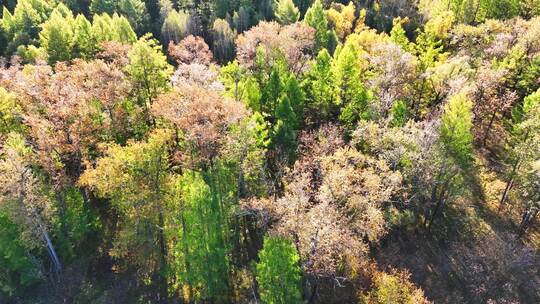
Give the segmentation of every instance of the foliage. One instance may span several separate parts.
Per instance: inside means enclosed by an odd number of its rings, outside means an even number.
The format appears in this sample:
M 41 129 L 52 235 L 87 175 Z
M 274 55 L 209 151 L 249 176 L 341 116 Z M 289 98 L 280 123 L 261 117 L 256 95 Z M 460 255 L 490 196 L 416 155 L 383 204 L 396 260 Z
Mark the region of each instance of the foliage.
M 300 13 L 298 9 L 294 4 L 293 0 L 276 0 L 276 6 L 274 14 L 278 22 L 284 25 L 292 24 L 298 21 L 300 16 Z
M 410 274 L 406 271 L 401 271 L 393 270 L 389 273 L 378 272 L 374 276 L 374 290 L 365 295 L 361 298 L 361 302 L 367 304 L 390 303 L 398 303 L 402 304 L 413 303 L 429 303 L 425 298 L 422 290 L 415 287 L 410 281 Z
M 278 237 L 265 237 L 263 249 L 259 253 L 260 262 L 256 264 L 257 281 L 259 285 L 261 300 L 265 303 L 301 303 L 301 292 L 300 288 L 301 282 L 301 271 L 298 263 L 300 259 L 293 244 L 289 241 Z
M 172 72 L 172 68 L 167 62 L 166 57 L 161 51 L 161 49 L 156 40 L 149 35 L 145 35 L 138 40 L 128 54 L 130 62 L 126 70 L 131 79 L 134 86 L 138 93 L 139 102 L 148 110 L 156 97 L 161 93 L 167 90 L 168 86 L 168 80 Z

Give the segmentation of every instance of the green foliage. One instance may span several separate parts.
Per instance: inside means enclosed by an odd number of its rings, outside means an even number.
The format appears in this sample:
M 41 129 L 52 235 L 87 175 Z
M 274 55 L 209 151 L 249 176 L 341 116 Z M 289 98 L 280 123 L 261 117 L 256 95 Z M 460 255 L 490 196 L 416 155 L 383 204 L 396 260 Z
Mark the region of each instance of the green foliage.
M 183 255 L 184 260 L 180 277 L 196 291 L 196 298 L 203 300 L 208 300 L 221 302 L 226 300 L 228 289 L 228 275 L 229 263 L 227 255 L 229 249 L 226 244 L 226 224 L 227 206 L 223 204 L 222 198 L 219 188 L 219 169 L 215 172 L 211 172 L 204 178 L 202 174 L 191 172 L 185 173 L 181 179 L 182 199 L 187 208 L 182 214 L 182 223 L 181 240 L 179 246 L 179 254 Z M 210 183 L 205 182 L 206 178 Z
M 12 14 L 4 7 L 0 24 L 6 36 L 8 43 L 6 49 L 6 54 L 10 55 L 15 53 L 19 46 L 23 46 L 31 44 L 36 44 L 41 24 L 46 21 L 54 8 L 53 4 L 54 2 L 42 0 L 19 0 Z
M 392 29 L 390 33 L 390 40 L 398 45 L 404 50 L 408 52 L 414 53 L 414 44 L 410 42 L 406 35 L 406 33 L 402 25 L 404 21 L 403 19 L 399 18 L 395 18 L 393 21 L 393 25 Z
M 293 0 L 276 0 L 276 7 L 274 13 L 277 21 L 282 24 L 285 25 L 294 23 L 299 20 L 300 14 L 299 10 L 294 4 Z
M 420 63 L 420 67 L 425 70 L 430 67 L 434 67 L 438 62 L 443 61 L 445 57 L 444 48 L 444 43 L 447 38 L 450 31 L 451 27 L 455 20 L 455 15 L 451 12 L 444 12 L 429 20 L 426 24 L 423 31 L 420 32 L 416 40 L 416 50 Z
M 161 28 L 161 35 L 163 43 L 166 45 L 171 41 L 173 41 L 176 43 L 180 42 L 184 37 L 188 36 L 189 32 L 188 24 L 190 19 L 190 15 L 182 11 L 174 11 L 169 12 L 166 17 Z
M 7 92 L 4 88 L 0 87 L 0 135 L 4 135 L 9 133 L 13 131 L 21 131 L 22 127 L 21 122 L 22 122 L 21 109 L 17 103 L 14 95 Z
M 335 81 L 332 66 L 332 59 L 329 53 L 326 49 L 322 49 L 318 54 L 312 68 L 308 72 L 302 84 L 303 89 L 306 95 L 306 110 L 305 108 L 307 124 L 312 124 L 331 120 L 336 111 L 336 107 L 334 102 L 337 97 L 337 93 L 334 81 Z
M 440 139 L 443 145 L 446 154 L 454 160 L 460 167 L 465 168 L 469 167 L 471 165 L 473 149 L 473 136 L 471 132 L 472 126 L 472 103 L 465 93 L 461 93 L 454 96 L 450 99 L 445 107 L 440 129 Z
M 74 37 L 74 20 L 72 15 L 68 8 L 60 4 L 52 13 L 50 17 L 42 26 L 42 30 L 39 35 L 40 42 L 41 46 L 45 49 L 48 55 L 48 59 L 49 63 L 53 64 L 58 61 L 66 61 L 72 58 L 73 53 L 72 51 L 75 42 Z M 62 13 L 63 10 L 67 10 L 67 14 Z
M 261 94 L 260 106 L 260 110 L 265 113 L 272 113 L 276 107 L 278 100 L 281 95 L 282 91 L 282 84 L 280 76 L 280 72 L 274 68 L 271 72 L 268 79 L 263 88 Z M 253 109 L 258 110 L 259 106 Z
M 291 104 L 291 100 L 289 96 L 283 95 L 278 100 L 274 116 L 275 118 L 272 135 L 272 146 L 281 150 L 289 161 L 293 160 L 295 155 L 297 143 L 296 140 L 299 123 L 298 118 Z
M 335 46 L 331 35 L 336 35 L 330 29 L 322 4 L 321 0 L 316 0 L 312 5 L 307 11 L 303 21 L 308 25 L 312 27 L 316 30 L 315 37 L 315 43 L 316 47 L 315 50 L 317 51 L 325 48 L 332 52 Z
M 169 78 L 172 73 L 172 67 L 168 64 L 166 56 L 162 53 L 161 48 L 156 40 L 150 37 L 152 36 L 148 34 L 139 39 L 133 46 L 128 55 L 130 62 L 126 69 L 127 72 L 130 77 L 133 84 L 138 93 L 137 95 L 140 103 L 148 110 L 154 99 L 161 93 L 167 90 L 169 86 Z
M 10 296 L 22 293 L 24 289 L 41 280 L 45 276 L 40 271 L 34 257 L 30 254 L 29 249 L 25 247 L 25 244 L 21 238 L 21 231 L 16 223 L 11 222 L 7 216 L 0 212 L 0 296 L 5 295 Z
M 131 25 L 139 34 L 143 34 L 149 25 L 148 14 L 145 3 L 140 0 L 121 0 L 117 1 L 109 0 L 92 0 L 90 6 L 90 10 L 94 15 L 105 14 L 113 15 L 113 13 L 117 13 L 125 17 Z
M 98 47 L 92 30 L 92 24 L 82 15 L 78 15 L 75 19 L 73 29 L 74 33 L 73 42 L 74 40 L 73 57 L 80 57 L 86 59 L 90 59 L 96 52 Z
M 236 34 L 230 27 L 228 22 L 223 19 L 215 19 L 212 30 L 213 40 L 213 49 L 214 57 L 220 62 L 225 63 L 230 61 L 234 59 L 234 41 Z
M 409 114 L 408 108 L 406 102 L 400 100 L 393 104 L 390 116 L 391 116 L 391 120 L 390 125 L 394 127 L 401 127 L 405 125 L 407 123 Z
M 301 286 L 301 271 L 298 263 L 300 259 L 295 247 L 290 241 L 276 237 L 265 237 L 263 249 L 259 253 L 259 262 L 256 266 L 256 278 L 259 285 L 260 295 L 262 302 L 271 304 L 302 303 Z
M 362 69 L 360 55 L 360 51 L 354 43 L 353 39 L 349 39 L 340 50 L 335 53 L 333 70 L 335 81 L 335 86 L 338 92 L 337 105 L 341 107 L 341 112 L 339 116 L 340 121 L 348 130 L 352 130 L 357 122 L 361 119 L 369 118 L 367 110 L 368 100 L 371 99 L 371 94 L 364 86 L 362 82 Z
M 92 0 L 90 6 L 90 11 L 95 15 L 105 13 L 111 15 L 115 12 L 117 7 L 117 2 L 119 1 L 109 0 Z
M 508 19 L 516 16 L 520 13 L 521 7 L 521 1 L 517 0 L 446 0 L 447 3 L 444 3 L 449 9 L 453 11 L 460 22 L 473 24 L 485 21 L 487 19 Z
M 92 211 L 88 205 L 86 204 L 80 191 L 75 188 L 69 188 L 58 196 L 63 201 L 58 203 L 65 209 L 60 217 L 55 218 L 53 224 L 55 227 L 55 231 L 54 235 L 57 241 L 59 252 L 65 259 L 72 259 L 83 253 L 85 246 L 89 246 L 88 240 L 102 228 L 101 223 L 96 213 Z

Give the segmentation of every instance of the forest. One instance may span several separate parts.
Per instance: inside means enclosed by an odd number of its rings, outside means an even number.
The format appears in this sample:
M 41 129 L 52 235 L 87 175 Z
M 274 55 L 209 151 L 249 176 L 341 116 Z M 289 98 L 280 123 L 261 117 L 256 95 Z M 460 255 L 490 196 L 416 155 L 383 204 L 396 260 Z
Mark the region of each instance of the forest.
M 270 304 L 319 303 L 403 304 L 453 303 L 496 304 L 540 303 L 540 0 L 1 0 L 0 5 L 0 304 L 113 303 L 266 303 Z

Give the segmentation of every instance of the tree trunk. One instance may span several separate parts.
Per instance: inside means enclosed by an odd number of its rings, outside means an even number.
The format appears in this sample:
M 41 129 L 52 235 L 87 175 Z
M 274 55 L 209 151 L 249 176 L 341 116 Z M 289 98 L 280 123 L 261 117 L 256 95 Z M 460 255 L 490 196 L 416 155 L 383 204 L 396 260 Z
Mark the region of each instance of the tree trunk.
M 158 274 L 159 280 L 159 297 L 161 303 L 166 303 L 168 296 L 168 291 L 167 280 L 165 276 L 164 271 L 166 266 L 166 262 L 167 252 L 166 243 L 164 233 L 164 220 L 162 211 L 160 209 L 159 214 L 159 227 L 158 231 L 160 248 L 160 261 Z
M 483 142 L 482 140 L 482 144 L 485 148 L 487 140 L 491 129 L 493 125 L 496 115 L 497 111 L 494 111 L 490 119 L 489 123 L 485 132 L 484 133 Z
M 57 255 L 54 247 L 46 229 L 45 228 L 41 226 L 42 233 L 47 247 L 47 250 L 51 259 L 56 274 L 60 273 L 62 269 L 61 263 Z
M 529 227 L 531 223 L 535 218 L 537 216 L 539 211 L 536 209 L 537 210 L 532 210 L 528 209 L 524 214 L 520 225 L 518 234 L 518 238 L 521 238 L 525 233 Z

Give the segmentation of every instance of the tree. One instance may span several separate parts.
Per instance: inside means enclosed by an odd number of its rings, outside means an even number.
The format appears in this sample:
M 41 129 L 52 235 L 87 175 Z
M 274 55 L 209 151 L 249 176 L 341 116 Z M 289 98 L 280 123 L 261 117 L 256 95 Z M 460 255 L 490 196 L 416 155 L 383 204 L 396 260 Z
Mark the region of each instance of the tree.
M 369 110 L 374 118 L 382 119 L 386 119 L 396 103 L 400 101 L 406 103 L 413 103 L 415 90 L 413 86 L 414 82 L 421 77 L 418 73 L 418 66 L 417 59 L 411 54 L 406 52 L 396 44 L 390 43 L 377 43 L 370 51 L 367 60 L 371 66 L 370 70 L 372 74 L 366 82 L 366 86 L 373 92 L 374 96 L 369 105 Z
M 51 65 L 58 61 L 66 61 L 72 58 L 72 50 L 75 44 L 74 37 L 74 20 L 72 15 L 68 8 L 60 4 L 52 13 L 48 20 L 42 25 L 42 29 L 39 35 L 41 45 L 46 51 L 48 55 L 48 60 Z M 63 16 L 62 12 L 64 10 L 68 12 L 67 16 Z
M 307 63 L 311 57 L 315 33 L 314 29 L 302 23 L 297 23 L 285 26 L 281 26 L 275 22 L 260 22 L 258 25 L 238 36 L 236 40 L 237 50 L 237 61 L 244 67 L 252 71 L 262 68 L 259 63 L 263 63 L 264 69 L 272 66 L 278 61 L 285 57 L 291 71 L 297 76 L 306 69 Z
M 167 63 L 166 56 L 161 52 L 161 48 L 155 39 L 152 39 L 150 35 L 145 35 L 138 40 L 128 54 L 130 62 L 126 70 L 132 81 L 134 88 L 137 92 L 137 96 L 139 103 L 147 110 L 147 116 L 151 106 L 157 96 L 168 89 L 169 83 L 169 78 L 172 73 L 172 67 Z
M 228 22 L 223 19 L 215 19 L 212 30 L 213 44 L 213 49 L 214 55 L 219 62 L 226 63 L 234 59 L 234 40 L 236 36 L 236 32 L 231 29 Z
M 122 0 L 118 1 L 104 0 L 92 0 L 90 7 L 90 11 L 95 15 L 105 13 L 111 15 L 117 13 L 125 17 L 131 25 L 139 34 L 143 34 L 148 27 L 148 14 L 145 3 L 140 0 Z
M 278 100 L 274 114 L 275 120 L 273 127 L 272 138 L 272 147 L 279 150 L 282 158 L 283 156 L 288 164 L 294 159 L 297 145 L 296 141 L 297 133 L 299 126 L 299 120 L 291 104 L 291 100 L 287 95 L 283 95 Z
M 337 92 L 334 83 L 335 80 L 332 68 L 332 58 L 326 49 L 322 49 L 318 54 L 314 63 L 308 72 L 302 84 L 303 89 L 306 93 L 306 107 L 304 111 L 306 118 L 306 123 L 307 125 L 329 122 L 337 111 L 335 103 L 337 96 Z
M 396 192 L 401 182 L 400 172 L 390 170 L 386 162 L 368 156 L 351 147 L 344 144 L 340 130 L 331 126 L 323 126 L 319 130 L 305 134 L 301 139 L 299 157 L 292 169 L 284 179 L 286 182 L 283 197 L 276 199 L 256 199 L 247 203 L 244 207 L 252 211 L 263 211 L 268 222 L 262 225 L 271 224 L 270 234 L 292 240 L 300 256 L 305 277 L 315 289 L 319 281 L 325 279 L 346 280 L 355 276 L 358 272 L 367 251 L 368 242 L 377 242 L 386 232 L 382 203 L 390 199 Z
M 112 15 L 116 10 L 116 2 L 118 1 L 108 0 L 92 0 L 90 6 L 90 10 L 92 14 L 97 14 L 106 13 Z
M 190 20 L 191 16 L 183 11 L 178 12 L 174 10 L 169 12 L 165 18 L 161 28 L 161 37 L 163 44 L 167 45 L 172 41 L 177 43 L 190 34 L 189 25 Z
M 319 52 L 322 48 L 326 48 L 332 54 L 335 47 L 334 43 L 332 35 L 336 36 L 334 32 L 330 30 L 328 22 L 322 4 L 321 0 L 316 0 L 312 5 L 307 11 L 304 18 L 303 22 L 315 29 L 315 50 Z
M 276 7 L 274 13 L 277 21 L 281 24 L 286 25 L 294 23 L 298 21 L 300 16 L 300 13 L 298 9 L 294 4 L 293 0 L 277 0 L 276 3 Z
M 35 283 L 39 282 L 43 277 L 43 273 L 41 273 L 39 268 L 33 263 L 32 258 L 27 252 L 30 250 L 21 237 L 22 232 L 19 226 L 10 220 L 7 216 L 0 212 L 0 266 L 2 270 L 0 273 L 0 294 L 5 294 L 12 296 L 23 292 L 28 287 Z
M 353 2 L 349 2 L 346 6 L 340 3 L 333 4 L 331 8 L 326 11 L 326 16 L 331 26 L 335 32 L 340 41 L 345 41 L 346 37 L 352 32 L 355 19 L 355 7 Z
M 439 213 L 441 208 L 446 202 L 450 196 L 456 182 L 460 182 L 459 177 L 462 178 L 468 173 L 472 165 L 473 155 L 473 136 L 471 130 L 473 125 L 472 102 L 465 93 L 460 93 L 451 97 L 445 107 L 441 120 L 441 124 L 439 132 L 439 142 L 441 146 L 442 159 L 439 166 L 438 172 L 432 187 L 431 203 L 436 204 L 431 214 L 427 228 L 430 230 L 434 220 Z
M 531 185 L 534 185 L 533 181 L 523 177 L 529 175 L 534 178 L 533 164 L 536 160 L 537 154 L 539 147 L 538 131 L 540 127 L 539 111 L 540 107 L 540 90 L 525 98 L 522 105 L 517 108 L 514 112 L 514 124 L 510 141 L 510 155 L 509 160 L 511 168 L 507 175 L 507 181 L 506 186 L 500 201 L 500 208 L 502 208 L 507 200 L 511 190 L 514 186 L 516 180 L 520 175 L 523 182 L 532 182 Z
M 5 135 L 13 131 L 20 131 L 22 127 L 22 111 L 21 106 L 17 104 L 15 96 L 4 89 L 5 88 L 0 87 L 0 134 Z
M 40 29 L 40 25 L 47 20 L 54 8 L 54 6 L 51 2 L 42 0 L 22 0 L 17 2 L 13 14 L 9 12 L 7 8 L 3 7 L 2 17 L 0 24 L 6 36 L 8 42 L 6 50 L 6 54 L 9 55 L 13 54 L 18 50 L 19 46 L 35 45 Z
M 335 101 L 340 108 L 340 112 L 339 119 L 345 127 L 350 130 L 354 127 L 355 123 L 361 119 L 368 117 L 367 109 L 367 104 L 371 94 L 367 91 L 361 81 L 362 77 L 362 69 L 360 55 L 358 48 L 351 39 L 339 50 L 335 54 L 334 59 L 333 72 L 335 83 L 338 93 L 338 97 Z
M 92 28 L 92 24 L 88 21 L 84 15 L 77 15 L 74 22 L 73 29 L 73 39 L 74 43 L 73 50 L 73 56 L 78 58 L 89 59 L 97 52 L 98 46 L 96 46 L 96 42 Z
M 228 215 L 230 206 L 227 202 L 220 200 L 221 194 L 214 183 L 224 182 L 216 181 L 219 177 L 210 172 L 206 176 L 193 172 L 186 172 L 183 177 L 181 183 L 183 200 L 187 208 L 181 216 L 181 240 L 179 246 L 184 258 L 183 272 L 179 276 L 200 294 L 195 299 L 222 302 L 226 301 L 229 287 L 228 278 L 229 266 L 227 236 L 228 229 L 226 219 Z
M 406 304 L 410 303 L 423 304 L 431 303 L 424 297 L 423 291 L 410 282 L 410 273 L 404 271 L 392 270 L 390 273 L 378 272 L 374 275 L 374 289 L 361 297 L 361 303 L 368 304 L 380 304 L 387 303 Z
M 7 217 L 11 222 L 15 223 L 20 227 L 24 227 L 24 234 L 26 239 L 26 243 L 31 247 L 38 247 L 46 248 L 51 261 L 52 269 L 58 274 L 62 269 L 62 265 L 50 235 L 52 217 L 55 211 L 45 186 L 32 171 L 30 161 L 34 156 L 30 148 L 25 146 L 23 139 L 20 135 L 12 134 L 3 144 L 0 154 L 0 189 L 2 194 L 0 197 L 0 214 Z
M 190 35 L 185 38 L 177 45 L 172 42 L 169 43 L 168 50 L 169 56 L 173 58 L 178 64 L 190 64 L 195 63 L 204 65 L 209 66 L 212 60 L 212 54 L 210 51 L 208 46 L 201 37 L 197 37 Z
M 493 129 L 497 138 L 496 142 L 504 140 L 504 130 L 500 123 L 501 119 L 515 103 L 518 98 L 517 94 L 505 88 L 505 83 L 508 71 L 502 70 L 495 70 L 483 68 L 479 68 L 476 82 L 474 88 L 474 93 L 473 100 L 475 101 L 473 110 L 475 123 L 479 127 L 475 129 L 477 139 L 481 142 L 482 146 L 486 146 L 488 140 Z
M 152 113 L 156 118 L 160 118 L 172 124 L 176 130 L 180 131 L 181 139 L 188 144 L 176 153 L 175 158 L 187 167 L 205 167 L 213 162 L 219 155 L 226 138 L 223 131 L 245 117 L 246 113 L 243 103 L 220 97 L 218 93 L 202 88 L 197 85 L 186 85 L 160 96 L 152 106 Z
M 130 141 L 127 146 L 111 145 L 108 149 L 106 155 L 98 160 L 95 166 L 86 170 L 80 178 L 79 184 L 95 192 L 97 196 L 110 199 L 119 215 L 119 231 L 115 236 L 110 254 L 138 268 L 141 278 L 150 277 L 155 285 L 155 300 L 162 301 L 168 299 L 166 270 L 168 258 L 168 241 L 166 237 L 169 233 L 167 224 L 178 214 L 174 211 L 179 208 L 171 198 L 175 195 L 174 189 L 171 184 L 174 179 L 168 172 L 169 165 L 168 158 L 168 149 L 172 139 L 172 132 L 168 130 L 154 130 L 147 141 L 140 142 Z
M 259 261 L 256 266 L 256 276 L 259 287 L 260 298 L 263 303 L 299 303 L 302 301 L 301 288 L 301 271 L 299 265 L 300 258 L 293 244 L 288 240 L 277 237 L 270 237 L 266 236 L 264 241 L 264 245 L 262 249 L 259 253 Z
M 108 41 L 116 41 L 129 44 L 134 43 L 137 39 L 136 35 L 128 21 L 125 17 L 117 15 L 116 13 L 112 15 L 112 17 L 105 13 L 100 15 L 93 15 L 92 32 L 94 40 L 95 38 L 96 43 L 100 43 Z

